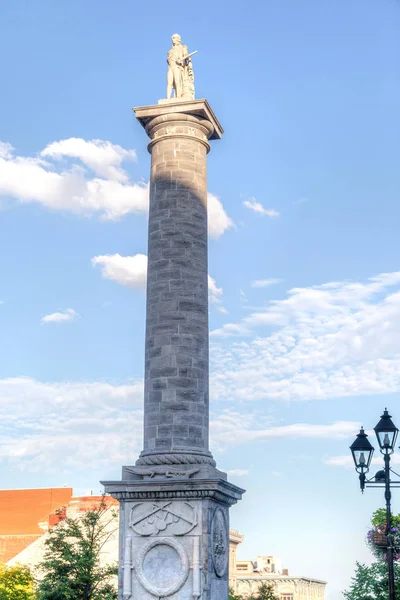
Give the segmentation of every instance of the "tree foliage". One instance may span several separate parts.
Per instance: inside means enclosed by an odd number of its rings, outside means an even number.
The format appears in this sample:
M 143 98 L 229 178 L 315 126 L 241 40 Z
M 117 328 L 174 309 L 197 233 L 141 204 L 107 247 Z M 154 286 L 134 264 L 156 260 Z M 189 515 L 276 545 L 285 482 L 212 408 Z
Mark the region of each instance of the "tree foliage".
M 112 525 L 115 519 L 115 512 L 107 506 L 103 498 L 98 507 L 81 515 L 77 518 L 67 517 L 49 531 L 44 558 L 39 568 L 41 576 L 37 587 L 38 600 L 117 600 L 117 592 L 113 579 L 117 572 L 117 565 L 102 566 L 100 562 L 100 554 L 105 544 L 115 532 L 116 528 Z
M 229 588 L 229 595 L 228 600 L 243 600 L 242 596 L 240 595 L 235 594 L 233 588 Z
M 0 600 L 34 600 L 34 583 L 32 575 L 28 567 L 19 565 L 9 567 L 5 565 L 0 565 Z
M 272 583 L 262 583 L 257 592 L 256 595 L 252 595 L 251 597 L 247 598 L 247 600 L 278 600 L 278 598 L 274 592 L 274 587 Z M 229 600 L 244 600 L 243 596 L 235 594 L 234 590 L 230 587 L 229 594 Z
M 371 522 L 374 527 L 378 527 L 386 524 L 386 509 L 382 508 L 375 510 L 371 518 Z M 400 527 L 400 514 L 391 514 L 391 521 L 392 527 L 396 527 L 396 528 Z M 384 531 L 384 528 L 381 529 Z
M 274 586 L 270 583 L 262 583 L 258 590 L 256 598 L 258 600 L 278 600 L 278 599 L 274 592 Z
M 368 566 L 357 562 L 355 572 L 348 590 L 343 593 L 345 600 L 388 600 L 389 596 L 388 591 L 388 571 L 387 564 L 383 562 L 375 562 Z M 395 577 L 396 595 L 400 595 L 400 568 L 396 563 L 395 568 Z

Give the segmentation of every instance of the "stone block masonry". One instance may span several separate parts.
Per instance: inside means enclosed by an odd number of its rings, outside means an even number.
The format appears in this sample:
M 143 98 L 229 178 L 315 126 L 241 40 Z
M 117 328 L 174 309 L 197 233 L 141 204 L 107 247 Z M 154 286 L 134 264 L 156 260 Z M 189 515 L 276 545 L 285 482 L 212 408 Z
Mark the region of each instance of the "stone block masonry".
M 144 127 L 150 138 L 149 150 L 151 154 L 150 201 L 148 247 L 147 310 L 145 356 L 144 447 L 137 465 L 147 464 L 151 461 L 164 462 L 164 454 L 181 454 L 185 463 L 203 462 L 215 465 L 209 451 L 209 387 L 207 225 L 207 198 L 206 157 L 210 148 L 208 140 L 214 132 L 213 124 L 203 116 L 172 112 L 149 119 Z

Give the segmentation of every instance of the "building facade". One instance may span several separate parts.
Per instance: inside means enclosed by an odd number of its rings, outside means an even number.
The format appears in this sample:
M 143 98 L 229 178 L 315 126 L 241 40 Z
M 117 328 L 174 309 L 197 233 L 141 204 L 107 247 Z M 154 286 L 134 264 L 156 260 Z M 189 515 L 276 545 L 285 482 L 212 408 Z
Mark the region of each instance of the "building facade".
M 49 530 L 66 517 L 74 518 L 98 506 L 102 500 L 102 496 L 73 496 L 73 488 L 46 488 L 44 489 L 9 490 L 0 490 L 0 564 L 14 565 L 19 564 L 25 565 L 34 570 L 43 559 Z M 107 505 L 115 510 L 115 519 L 109 524 L 110 538 L 102 549 L 101 564 L 115 563 L 118 559 L 118 502 L 110 497 L 106 497 L 105 501 Z
M 72 488 L 54 488 L 11 490 L 0 490 L 0 564 L 5 564 L 21 552 L 27 547 L 41 538 L 46 530 L 53 525 L 57 510 L 68 505 L 72 498 L 73 494 Z
M 247 599 L 257 592 L 262 583 L 272 584 L 276 597 L 282 600 L 324 600 L 326 582 L 308 577 L 290 575 L 288 569 L 282 569 L 279 558 L 269 555 L 261 555 L 252 560 L 241 560 L 237 558 L 238 547 L 244 538 L 243 534 L 230 529 L 229 575 L 229 583 L 234 592 Z

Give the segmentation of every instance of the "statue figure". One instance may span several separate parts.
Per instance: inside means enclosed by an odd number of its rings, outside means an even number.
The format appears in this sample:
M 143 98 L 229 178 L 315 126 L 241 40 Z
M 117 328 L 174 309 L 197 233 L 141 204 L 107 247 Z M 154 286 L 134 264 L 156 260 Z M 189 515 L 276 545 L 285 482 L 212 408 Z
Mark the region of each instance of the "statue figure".
M 197 51 L 193 52 L 189 55 L 187 46 L 181 44 L 181 37 L 178 33 L 172 36 L 172 48 L 169 50 L 167 60 L 168 65 L 167 84 L 167 97 L 169 100 L 172 96 L 172 91 L 175 90 L 175 98 L 181 98 L 194 99 L 194 76 L 191 58 Z

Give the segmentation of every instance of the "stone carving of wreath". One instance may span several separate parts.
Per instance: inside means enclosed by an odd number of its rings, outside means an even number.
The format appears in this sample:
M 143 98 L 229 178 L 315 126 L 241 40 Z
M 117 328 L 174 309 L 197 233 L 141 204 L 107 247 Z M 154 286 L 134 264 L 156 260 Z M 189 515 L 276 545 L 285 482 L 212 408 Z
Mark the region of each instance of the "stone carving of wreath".
M 228 564 L 228 550 L 229 546 L 228 533 L 228 528 L 226 518 L 223 509 L 219 507 L 215 511 L 211 526 L 211 542 L 213 562 L 215 571 L 218 577 L 223 577 L 226 572 Z
M 189 572 L 189 560 L 186 552 L 182 545 L 173 538 L 154 538 L 142 547 L 138 554 L 136 562 L 136 573 L 139 580 L 142 585 L 146 590 L 157 598 L 162 598 L 170 596 L 180 590 L 186 582 Z

